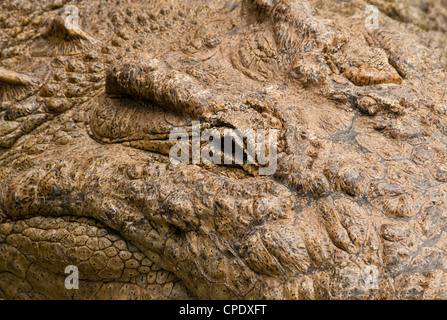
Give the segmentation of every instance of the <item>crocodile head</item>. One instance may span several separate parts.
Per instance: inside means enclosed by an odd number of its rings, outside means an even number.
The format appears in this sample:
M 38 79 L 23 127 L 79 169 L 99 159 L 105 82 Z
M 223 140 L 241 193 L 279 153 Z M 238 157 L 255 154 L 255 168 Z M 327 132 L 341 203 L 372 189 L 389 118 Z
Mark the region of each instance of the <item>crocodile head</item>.
M 447 8 L 438 2 L 438 10 L 420 11 L 427 21 L 437 21 L 416 33 L 411 19 L 403 24 L 378 1 L 371 1 L 387 14 L 376 11 L 380 24 L 375 30 L 365 27 L 367 2 L 270 0 L 216 1 L 119 1 L 115 4 L 98 1 L 39 1 L 5 1 L 0 17 L 0 113 L 0 297 L 10 299 L 371 299 L 420 299 L 447 298 L 446 276 L 447 176 L 447 122 L 445 22 Z M 262 151 L 272 157 L 250 151 L 259 138 L 250 139 L 246 132 L 263 132 L 276 139 Z M 186 162 L 171 156 L 181 137 L 185 139 Z M 76 270 L 80 281 L 75 288 L 67 280 L 69 270 Z M 216 156 L 212 162 L 194 158 L 194 152 Z M 401 8 L 399 20 L 408 12 Z M 238 150 L 243 155 L 237 163 Z

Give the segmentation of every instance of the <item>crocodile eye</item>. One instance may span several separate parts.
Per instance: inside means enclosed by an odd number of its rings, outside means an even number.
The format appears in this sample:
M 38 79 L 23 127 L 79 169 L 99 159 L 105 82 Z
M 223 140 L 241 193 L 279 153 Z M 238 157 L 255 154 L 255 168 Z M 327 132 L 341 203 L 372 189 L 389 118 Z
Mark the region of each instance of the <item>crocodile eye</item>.
M 208 146 L 210 151 L 210 157 L 213 158 L 219 157 L 220 159 L 215 160 L 220 160 L 219 163 L 230 165 L 234 165 L 243 164 L 247 162 L 247 155 L 242 146 L 233 140 L 235 139 L 223 137 L 225 138 L 214 139 L 210 142 Z

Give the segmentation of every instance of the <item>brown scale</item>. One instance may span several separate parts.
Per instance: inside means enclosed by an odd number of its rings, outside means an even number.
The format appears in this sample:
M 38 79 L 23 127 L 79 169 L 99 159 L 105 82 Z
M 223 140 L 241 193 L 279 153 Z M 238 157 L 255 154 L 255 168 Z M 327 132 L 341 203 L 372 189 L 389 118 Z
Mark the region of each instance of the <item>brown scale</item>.
M 346 251 L 351 252 L 356 250 L 348 232 L 342 224 L 340 220 L 340 214 L 331 197 L 324 197 L 319 200 L 317 205 L 318 207 L 322 222 L 328 233 L 334 245 L 341 249 Z
M 360 176 L 356 168 L 339 168 L 334 165 L 327 165 L 324 169 L 324 174 L 328 179 L 331 183 L 332 186 L 335 191 L 340 192 L 342 191 L 351 196 L 358 196 L 361 192 L 360 181 Z
M 188 35 L 183 39 L 181 40 L 180 45 L 180 49 L 183 53 L 188 54 L 193 54 L 198 52 L 204 49 L 210 49 L 214 48 L 220 44 L 220 40 L 217 32 L 209 27 L 199 27 L 195 32 Z
M 393 83 L 400 84 L 402 81 L 402 79 L 397 72 L 386 71 L 382 71 L 372 68 L 360 68 L 350 67 L 345 70 L 343 74 L 348 79 L 354 84 L 358 86 L 365 86 L 376 85 L 386 83 Z
M 411 217 L 415 214 L 414 209 L 415 202 L 412 196 L 407 194 L 396 197 L 392 197 L 381 199 L 380 203 L 381 202 L 383 210 L 386 214 L 392 217 L 401 217 L 406 218 Z
M 238 54 L 242 68 L 238 68 L 249 77 L 257 80 L 268 79 L 274 74 L 277 68 L 276 57 L 276 49 L 271 46 L 265 34 L 256 32 L 256 36 L 246 36 L 241 39 L 239 43 Z

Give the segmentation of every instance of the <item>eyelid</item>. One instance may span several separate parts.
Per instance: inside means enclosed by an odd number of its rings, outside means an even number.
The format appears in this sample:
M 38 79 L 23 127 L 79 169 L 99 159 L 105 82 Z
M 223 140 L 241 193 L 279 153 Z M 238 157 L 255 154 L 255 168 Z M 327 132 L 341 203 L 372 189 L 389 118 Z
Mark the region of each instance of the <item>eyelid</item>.
M 204 112 L 213 111 L 209 101 L 211 97 L 210 91 L 203 87 L 199 81 L 184 73 L 174 69 L 165 63 L 155 59 L 140 59 L 137 61 L 131 61 L 118 64 L 113 67 L 107 72 L 106 83 L 106 93 L 111 94 L 126 94 L 151 100 L 162 108 L 171 110 L 181 114 L 187 114 L 196 117 Z

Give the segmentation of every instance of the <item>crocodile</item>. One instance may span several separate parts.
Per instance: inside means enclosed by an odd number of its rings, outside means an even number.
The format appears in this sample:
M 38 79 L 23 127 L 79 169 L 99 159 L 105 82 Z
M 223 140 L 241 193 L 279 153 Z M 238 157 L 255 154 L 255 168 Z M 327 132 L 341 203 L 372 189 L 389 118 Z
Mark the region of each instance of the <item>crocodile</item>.
M 4 0 L 0 5 L 0 299 L 8 299 L 389 299 L 447 299 L 447 70 L 447 5 L 446 1 L 340 0 L 138 0 L 94 1 L 79 0 Z M 223 159 L 234 160 L 235 154 L 222 147 L 224 139 L 202 139 L 211 130 L 216 133 L 257 131 L 276 132 L 275 157 L 264 163 L 257 156 L 250 158 L 250 139 L 234 134 L 233 147 L 243 152 L 243 162 L 173 161 L 171 152 L 178 142 L 171 133 L 183 131 L 187 151 L 213 151 Z M 66 285 L 72 269 L 77 269 L 77 286 Z M 275 161 L 275 171 L 261 175 L 261 169 Z

